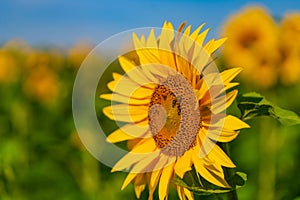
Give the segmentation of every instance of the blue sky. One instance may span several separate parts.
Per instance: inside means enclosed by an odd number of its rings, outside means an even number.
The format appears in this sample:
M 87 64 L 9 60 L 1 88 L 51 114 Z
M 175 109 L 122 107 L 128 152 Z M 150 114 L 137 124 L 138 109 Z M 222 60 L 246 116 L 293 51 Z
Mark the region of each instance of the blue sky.
M 64 46 L 73 44 L 80 40 L 87 40 L 94 43 L 98 43 L 110 36 L 119 32 L 134 28 L 155 26 L 160 27 L 165 19 L 173 22 L 176 27 L 183 21 L 187 21 L 189 24 L 198 25 L 204 22 L 212 29 L 210 36 L 217 37 L 221 25 L 226 19 L 231 14 L 238 11 L 248 5 L 261 5 L 268 9 L 273 16 L 280 17 L 286 12 L 295 11 L 300 11 L 300 1 L 295 0 L 279 1 L 272 0 L 256 1 L 244 1 L 240 0 L 226 1 L 217 0 L 213 1 L 193 0 L 168 0 L 164 1 L 152 0 L 146 0 L 142 1 L 134 0 L 130 1 L 84 0 L 66 0 L 62 1 L 58 0 L 2 0 L 0 4 L 0 44 L 11 39 L 22 39 L 31 44 L 38 45 L 43 45 L 47 44 Z

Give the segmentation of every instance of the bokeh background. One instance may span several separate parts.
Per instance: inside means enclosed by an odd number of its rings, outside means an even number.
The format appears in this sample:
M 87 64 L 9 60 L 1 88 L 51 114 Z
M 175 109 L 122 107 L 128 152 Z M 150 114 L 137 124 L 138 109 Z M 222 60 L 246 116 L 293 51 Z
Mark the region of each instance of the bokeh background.
M 206 22 L 206 28 L 212 28 L 207 38 L 229 37 L 221 50 L 214 55 L 221 70 L 231 67 L 240 66 L 245 69 L 238 79 L 241 83 L 240 92 L 258 91 L 270 100 L 283 107 L 300 114 L 300 2 L 291 0 L 285 1 L 211 1 L 193 0 L 157 1 L 102 1 L 90 0 L 86 1 L 30 0 L 2 0 L 0 7 L 0 167 L 0 199 L 31 199 L 136 199 L 131 185 L 123 191 L 119 191 L 126 173 L 110 173 L 110 169 L 100 163 L 87 152 L 77 135 L 72 117 L 71 102 L 72 89 L 76 74 L 82 61 L 93 47 L 108 37 L 119 32 L 138 27 L 160 27 L 165 20 L 171 21 L 176 28 L 181 22 L 186 21 L 194 27 Z M 237 191 L 240 199 L 295 199 L 300 196 L 300 126 L 283 127 L 273 119 L 259 118 L 248 121 L 252 128 L 241 132 L 238 138 L 231 143 L 231 157 L 237 166 L 237 170 L 248 173 L 248 180 L 245 186 Z M 99 118 L 108 131 L 116 128 L 100 113 Z M 241 115 L 234 104 L 228 111 L 237 116 Z M 96 99 L 98 112 L 103 104 Z M 170 199 L 177 199 L 175 193 L 171 190 Z M 104 80 L 109 81 L 111 77 L 108 72 Z M 142 193 L 142 199 L 147 199 L 147 193 Z M 117 68 L 118 62 L 111 66 Z M 212 196 L 205 199 L 214 199 Z

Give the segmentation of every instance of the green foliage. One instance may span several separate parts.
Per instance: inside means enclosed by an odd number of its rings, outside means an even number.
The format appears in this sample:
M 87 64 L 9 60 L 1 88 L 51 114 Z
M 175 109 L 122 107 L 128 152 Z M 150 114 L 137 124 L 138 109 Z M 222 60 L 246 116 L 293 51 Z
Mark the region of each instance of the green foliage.
M 282 124 L 288 126 L 300 124 L 300 117 L 295 113 L 291 111 L 284 109 L 283 109 L 267 100 L 266 99 L 266 98 L 259 94 L 254 92 L 250 92 L 252 93 L 247 93 L 242 95 L 238 97 L 238 106 L 242 114 L 241 119 L 246 120 L 256 117 L 261 116 L 269 116 L 274 118 L 278 120 Z
M 194 169 L 191 171 L 187 172 L 183 179 L 177 176 L 174 177 L 174 184 L 184 187 L 188 189 L 194 193 L 198 195 L 208 195 L 226 193 L 237 189 L 243 186 L 245 183 L 247 179 L 247 175 L 244 173 L 240 172 L 236 172 L 233 176 L 229 177 L 227 181 L 231 187 L 232 188 L 224 188 L 216 186 L 210 183 L 204 179 L 198 174 L 197 175 Z M 195 179 L 196 176 L 199 179 Z
M 7 200 L 15 199 L 20 200 L 59 199 L 86 200 L 107 199 L 111 200 L 118 199 L 136 199 L 133 188 L 130 184 L 124 191 L 120 190 L 127 173 L 110 173 L 110 168 L 103 165 L 91 156 L 85 149 L 77 135 L 72 119 L 71 98 L 72 88 L 78 67 L 66 56 L 66 52 L 62 52 L 54 49 L 34 49 L 23 52 L 21 46 L 10 50 L 0 48 L 14 59 L 17 66 L 13 79 L 0 80 L 0 94 L 1 98 L 0 113 L 0 199 Z M 241 187 L 246 181 L 245 175 L 238 172 L 227 181 L 235 188 L 239 188 L 238 193 L 240 199 L 256 199 L 259 188 L 258 180 L 262 177 L 257 171 L 262 159 L 266 159 L 261 154 L 258 143 L 261 141 L 257 138 L 261 130 L 257 125 L 251 123 L 251 129 L 244 130 L 232 144 L 231 158 L 238 166 L 249 174 L 246 187 Z M 300 141 L 299 132 L 299 125 L 290 127 L 277 127 L 282 136 L 275 145 L 280 145 L 280 149 L 276 153 L 277 164 L 276 179 L 276 191 L 277 199 L 293 199 L 299 196 L 300 175 L 299 170 L 300 163 L 299 159 L 300 153 L 298 145 Z M 252 96 L 252 100 L 242 101 L 247 109 L 244 109 L 244 118 L 248 119 L 260 113 L 274 113 L 285 123 L 297 124 L 300 119 L 294 114 L 277 108 L 271 112 L 274 106 L 265 102 L 261 96 L 253 95 L 246 95 L 246 99 Z M 46 78 L 44 73 L 34 84 L 28 84 L 28 80 L 35 77 L 29 76 L 32 72 L 36 72 L 40 67 L 45 68 L 56 75 L 58 82 L 58 96 L 51 97 L 48 90 L 44 89 L 47 98 L 41 98 L 41 94 L 37 95 L 35 86 L 41 85 L 41 81 Z M 190 179 L 188 174 L 181 181 L 177 176 L 173 183 L 194 189 L 196 194 L 216 194 L 223 193 L 227 190 L 211 185 L 199 175 L 200 185 L 195 173 L 196 180 Z M 100 90 L 95 96 L 96 110 L 99 120 L 103 122 L 103 129 L 108 133 L 116 129 L 116 125 L 104 116 L 101 112 L 101 108 L 110 103 L 99 99 Z M 285 96 L 280 99 L 282 104 L 288 105 L 295 110 L 300 110 L 299 104 L 297 100 L 300 88 L 295 87 L 284 91 Z M 103 83 L 111 79 L 111 71 L 122 72 L 114 68 L 107 71 L 103 77 Z M 170 189 L 169 199 L 178 199 L 176 191 Z M 215 195 L 199 196 L 199 199 L 215 199 Z M 141 196 L 142 200 L 148 199 L 147 187 Z M 98 85 L 103 92 L 109 92 L 105 85 Z M 154 194 L 154 199 L 158 199 L 157 189 Z M 51 81 L 49 86 L 53 86 Z M 272 141 L 267 141 L 273 145 Z

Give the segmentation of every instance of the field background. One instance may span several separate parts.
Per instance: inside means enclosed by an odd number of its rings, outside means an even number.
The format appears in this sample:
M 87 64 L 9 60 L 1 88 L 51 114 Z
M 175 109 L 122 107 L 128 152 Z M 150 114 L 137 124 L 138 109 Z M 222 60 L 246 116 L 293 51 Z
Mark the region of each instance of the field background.
M 254 63 L 260 59 L 256 49 L 249 53 L 250 60 L 243 59 L 241 65 L 246 71 L 237 80 L 241 82 L 240 93 L 256 90 L 273 102 L 300 115 L 300 32 L 300 20 L 296 17 L 295 22 L 290 22 L 295 31 L 283 38 L 282 24 L 288 13 L 300 13 L 300 4 L 295 1 L 267 1 L 257 2 L 235 1 L 226 2 L 220 1 L 165 1 L 161 3 L 157 1 L 134 1 L 127 3 L 116 1 L 104 1 L 100 3 L 96 1 L 53 1 L 17 0 L 9 1 L 4 0 L 0 10 L 0 181 L 0 199 L 6 200 L 75 199 L 110 199 L 136 199 L 131 185 L 123 191 L 119 190 L 126 175 L 120 172 L 110 174 L 110 168 L 102 164 L 90 155 L 82 144 L 76 132 L 72 116 L 72 90 L 77 71 L 85 57 L 98 43 L 111 35 L 132 28 L 147 26 L 160 27 L 165 19 L 173 22 L 175 27 L 185 20 L 194 27 L 204 22 L 212 29 L 207 38 L 218 38 L 222 36 L 226 27 L 230 30 L 226 34 L 230 39 L 232 33 L 242 28 L 229 29 L 227 24 L 229 17 L 233 15 L 248 24 L 248 18 L 235 13 L 244 13 L 254 5 L 264 10 L 265 14 L 271 18 L 279 31 L 269 32 L 267 38 L 276 35 L 276 47 L 286 50 L 275 63 L 270 61 L 270 68 Z M 300 199 L 300 126 L 282 127 L 276 120 L 267 118 L 258 118 L 248 121 L 252 129 L 242 131 L 236 140 L 231 143 L 232 159 L 237 166 L 237 170 L 248 174 L 248 180 L 245 186 L 237 191 L 240 199 L 271 199 Z M 244 56 L 238 48 L 234 54 L 225 52 L 231 41 L 228 38 L 228 45 L 214 55 L 221 71 L 229 66 L 239 66 L 235 58 Z M 106 103 L 95 97 L 99 119 L 107 131 L 116 129 L 101 113 L 101 108 Z M 275 48 L 271 44 L 261 43 L 259 47 L 267 46 L 262 55 L 271 55 Z M 252 30 L 258 30 L 260 26 L 267 26 L 258 18 Z M 240 116 L 235 103 L 227 112 Z M 103 78 L 104 82 L 112 79 L 108 72 Z M 177 199 L 175 192 L 170 191 L 170 199 Z M 110 70 L 117 70 L 118 62 L 111 66 Z M 289 59 L 284 60 L 289 52 L 294 52 Z M 142 199 L 147 199 L 147 193 L 143 192 Z M 247 70 L 247 63 L 253 68 L 253 70 Z M 270 69 L 264 75 L 265 69 Z

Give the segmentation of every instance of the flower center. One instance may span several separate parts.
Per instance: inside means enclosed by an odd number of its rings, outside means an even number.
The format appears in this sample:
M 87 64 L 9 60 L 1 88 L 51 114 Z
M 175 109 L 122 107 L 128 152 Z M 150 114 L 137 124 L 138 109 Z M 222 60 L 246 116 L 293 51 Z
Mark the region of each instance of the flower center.
M 152 95 L 150 105 L 149 113 L 150 129 L 152 133 L 157 146 L 161 149 L 170 143 L 176 135 L 179 128 L 181 117 L 181 112 L 180 105 L 176 97 L 173 92 L 169 90 L 166 86 L 162 85 L 158 85 L 155 89 L 154 93 Z M 162 106 L 158 108 L 157 104 Z
M 158 148 L 162 149 L 163 152 L 169 155 L 179 157 L 183 155 L 185 151 L 191 148 L 195 145 L 196 141 L 195 139 L 200 127 L 200 116 L 198 102 L 195 96 L 193 89 L 187 80 L 181 75 L 169 76 L 161 85 L 159 85 L 155 88 L 151 98 L 148 114 L 150 130 L 153 136 L 153 138 Z
M 245 34 L 241 36 L 240 41 L 243 47 L 246 48 L 251 48 L 252 45 L 259 39 L 259 35 L 255 32 L 251 32 L 247 33 L 243 33 Z

